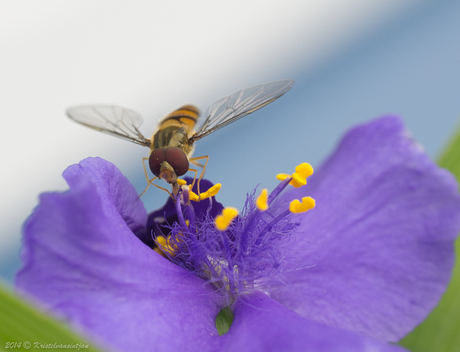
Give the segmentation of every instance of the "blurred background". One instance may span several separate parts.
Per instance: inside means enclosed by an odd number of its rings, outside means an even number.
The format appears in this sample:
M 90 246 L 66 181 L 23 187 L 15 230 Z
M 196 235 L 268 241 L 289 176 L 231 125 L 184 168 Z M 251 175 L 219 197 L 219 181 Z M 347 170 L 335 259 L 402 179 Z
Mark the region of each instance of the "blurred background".
M 0 3 L 0 116 L 2 123 L 0 134 L 2 170 L 0 174 L 0 277 L 11 283 L 20 265 L 21 226 L 38 202 L 38 194 L 47 191 L 62 191 L 68 188 L 60 175 L 66 167 L 90 156 L 99 156 L 112 162 L 131 180 L 140 194 L 146 185 L 141 162 L 149 149 L 88 129 L 71 121 L 64 115 L 67 107 L 80 104 L 115 104 L 138 111 L 146 120 L 140 131 L 149 137 L 161 117 L 183 104 L 193 103 L 203 110 L 216 100 L 242 88 L 279 79 L 293 78 L 296 84 L 285 96 L 261 110 L 198 142 L 195 155 L 210 155 L 206 178 L 224 184 L 217 198 L 227 206 L 242 207 L 246 194 L 258 184 L 272 189 L 276 184 L 275 173 L 291 172 L 298 163 L 306 161 L 317 167 L 334 148 L 341 136 L 353 125 L 387 114 L 399 114 L 430 156 L 436 158 L 459 123 L 460 107 L 460 1 L 399 0 L 243 1 L 220 2 L 212 1 L 91 1 L 25 0 Z M 148 211 L 162 206 L 167 195 L 152 186 L 143 198 Z

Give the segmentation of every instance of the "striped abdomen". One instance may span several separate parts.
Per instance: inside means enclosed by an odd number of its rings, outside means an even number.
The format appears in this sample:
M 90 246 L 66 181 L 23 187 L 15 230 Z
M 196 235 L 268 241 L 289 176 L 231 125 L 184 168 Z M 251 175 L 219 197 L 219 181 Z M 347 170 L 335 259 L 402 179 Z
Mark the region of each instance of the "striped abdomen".
M 193 131 L 199 116 L 199 110 L 195 107 L 191 105 L 186 105 L 168 114 L 162 121 L 161 119 L 157 132 L 153 135 L 152 151 L 158 148 L 175 147 L 187 148 L 188 137 Z

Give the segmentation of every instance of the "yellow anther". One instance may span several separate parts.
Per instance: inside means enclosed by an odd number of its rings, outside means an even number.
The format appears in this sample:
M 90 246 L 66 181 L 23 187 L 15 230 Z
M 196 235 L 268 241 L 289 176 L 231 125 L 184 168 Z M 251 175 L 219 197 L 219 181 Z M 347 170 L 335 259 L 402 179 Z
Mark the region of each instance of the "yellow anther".
M 189 191 L 189 196 L 190 200 L 198 202 L 200 200 L 199 196 L 195 193 L 191 191 Z
M 206 191 L 200 194 L 200 198 L 201 200 L 214 196 L 218 193 L 221 188 L 222 185 L 219 183 L 214 185 Z
M 312 166 L 310 164 L 306 163 L 302 163 L 297 166 L 295 170 L 296 172 L 291 175 L 285 174 L 279 174 L 275 177 L 280 180 L 282 181 L 288 178 L 292 178 L 290 184 L 296 188 L 303 186 L 307 184 L 307 178 L 312 175 L 314 171 Z
M 264 188 L 261 192 L 256 201 L 256 205 L 259 210 L 264 211 L 268 209 L 268 203 L 267 205 L 268 196 L 268 192 L 266 188 Z
M 307 182 L 306 178 L 303 177 L 297 173 L 293 173 L 295 174 L 292 174 L 292 181 L 289 183 L 292 185 L 296 188 L 303 186 L 307 184 Z
M 312 166 L 310 164 L 306 163 L 302 163 L 297 166 L 295 170 L 296 170 L 296 174 L 300 175 L 301 176 L 306 179 L 307 178 L 312 175 L 314 171 Z
M 161 254 L 167 258 L 166 254 L 168 254 L 172 256 L 175 256 L 178 248 L 175 244 L 171 244 L 171 235 L 166 238 L 163 236 L 157 236 L 155 240 L 156 244 L 158 245 L 158 249 L 162 252 Z M 155 247 L 154 251 L 155 250 L 159 253 Z
M 238 214 L 238 210 L 232 207 L 228 207 L 223 209 L 222 214 L 216 217 L 215 220 L 215 224 L 218 230 L 223 231 L 227 229 L 232 221 Z
M 167 244 L 166 242 L 166 238 L 162 236 L 158 236 L 155 240 L 155 244 L 156 243 L 158 247 L 155 247 L 154 250 L 155 251 L 163 256 L 163 257 L 167 258 L 167 256 L 164 251 L 163 248 L 165 248 Z
M 277 174 L 276 177 L 277 179 L 282 181 L 286 179 L 286 178 L 290 178 L 292 176 L 288 174 L 286 174 L 280 173 L 282 174 Z
M 222 185 L 219 183 L 214 185 L 206 191 L 201 193 L 198 195 L 191 191 L 190 192 L 190 199 L 197 202 L 208 198 L 217 194 L 221 188 Z
M 314 208 L 316 204 L 314 199 L 310 197 L 303 197 L 301 202 L 297 199 L 291 201 L 289 208 L 290 212 L 295 213 L 302 213 Z
M 165 237 L 161 236 L 157 236 L 156 239 L 157 245 L 164 247 L 167 245 L 167 241 Z
M 181 179 L 177 179 L 177 184 L 180 186 L 186 185 L 187 183 L 185 180 Z

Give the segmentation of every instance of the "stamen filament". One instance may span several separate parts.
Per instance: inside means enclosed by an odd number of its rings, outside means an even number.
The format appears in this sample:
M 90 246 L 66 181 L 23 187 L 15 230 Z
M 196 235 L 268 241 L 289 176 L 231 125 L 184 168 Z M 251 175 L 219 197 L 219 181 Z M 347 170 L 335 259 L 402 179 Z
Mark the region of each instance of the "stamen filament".
M 188 217 L 188 222 L 189 222 L 188 226 L 190 230 L 192 233 L 196 233 L 196 228 L 195 213 L 193 207 L 189 205 L 186 205 L 186 209 Z
M 260 240 L 264 238 L 264 234 L 269 231 L 270 231 L 273 226 L 282 219 L 291 213 L 289 209 L 286 210 L 280 214 L 275 218 L 270 221 L 259 234 L 257 241 L 256 240 L 255 245 L 258 245 L 262 242 L 258 240 Z
M 240 237 L 240 244 L 239 249 L 240 247 L 244 255 L 246 252 L 248 244 L 247 241 L 249 233 L 253 230 L 255 219 L 263 212 L 257 209 L 256 209 L 247 222 L 243 232 Z
M 278 185 L 271 193 L 268 198 L 268 205 L 270 206 L 280 193 L 285 189 L 292 179 L 291 177 L 285 179 L 281 182 Z
M 175 207 L 176 205 L 176 210 L 180 225 L 184 227 L 187 227 L 182 211 L 181 207 L 180 196 L 181 192 L 179 192 L 176 196 Z

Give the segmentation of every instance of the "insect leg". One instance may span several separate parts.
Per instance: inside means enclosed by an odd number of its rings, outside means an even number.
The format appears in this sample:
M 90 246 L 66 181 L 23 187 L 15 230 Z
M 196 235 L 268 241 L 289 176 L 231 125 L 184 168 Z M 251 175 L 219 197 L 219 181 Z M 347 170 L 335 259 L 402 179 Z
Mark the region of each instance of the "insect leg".
M 147 185 L 143 192 L 138 196 L 141 197 L 147 190 L 150 186 L 151 185 L 152 185 L 164 191 L 166 191 L 174 200 L 174 198 L 170 192 L 166 189 L 153 183 L 153 181 L 157 179 L 159 177 L 155 177 L 151 179 L 149 179 L 147 171 L 145 164 L 145 161 L 149 159 L 148 157 L 144 157 L 142 162 L 144 170 L 145 178 L 146 176 Z
M 173 200 L 174 200 L 174 198 L 172 194 L 167 189 L 160 186 L 152 182 L 154 180 L 158 178 L 159 177 L 156 177 L 154 178 L 150 180 L 149 179 L 150 184 L 168 193 Z
M 197 172 L 199 172 L 195 169 L 190 168 L 187 170 L 195 173 L 193 181 L 191 185 L 190 186 L 190 190 L 193 190 L 193 187 L 195 183 L 197 176 Z M 198 192 L 198 197 L 200 194 L 198 190 Z
M 148 175 L 147 170 L 145 165 L 145 161 L 149 159 L 148 157 L 143 157 L 142 160 L 143 167 L 145 176 L 146 177 L 147 185 L 143 192 L 138 196 L 140 197 L 146 192 L 149 187 L 151 183 L 154 179 L 150 180 Z
M 203 164 L 197 162 L 193 160 L 190 160 L 194 158 L 192 158 L 188 160 L 191 161 L 189 162 L 201 168 L 205 167 L 203 166 L 205 165 L 201 165 Z
M 192 164 L 198 165 L 202 167 L 202 171 L 198 180 L 198 184 L 197 187 L 198 191 L 198 195 L 200 195 L 200 182 L 202 178 L 204 175 L 209 158 L 209 156 L 205 155 L 207 156 L 204 156 L 192 158 L 189 159 Z M 205 159 L 206 157 L 206 161 L 203 167 L 202 165 L 198 163 L 197 164 L 197 160 Z M 195 174 L 195 178 L 192 184 L 192 189 L 196 179 L 196 175 Z

